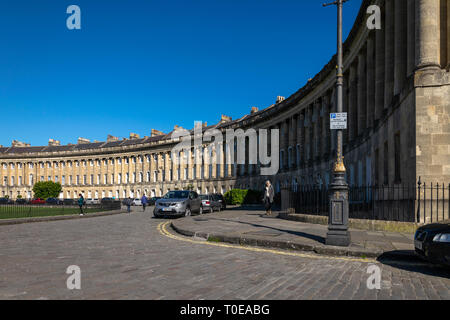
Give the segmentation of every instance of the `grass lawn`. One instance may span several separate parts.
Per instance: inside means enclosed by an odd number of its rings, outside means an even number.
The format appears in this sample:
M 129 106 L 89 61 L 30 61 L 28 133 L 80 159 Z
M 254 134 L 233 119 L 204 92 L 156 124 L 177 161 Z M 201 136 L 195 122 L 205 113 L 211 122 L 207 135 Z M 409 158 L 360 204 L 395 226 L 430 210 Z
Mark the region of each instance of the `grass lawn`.
M 56 207 L 34 206 L 30 205 L 16 206 L 11 206 L 7 205 L 5 206 L 0 206 L 0 219 L 28 218 L 33 217 L 55 216 L 70 215 L 79 214 L 80 212 L 79 207 Z M 83 208 L 83 213 L 94 213 L 98 212 L 107 211 L 106 209 L 96 208 Z

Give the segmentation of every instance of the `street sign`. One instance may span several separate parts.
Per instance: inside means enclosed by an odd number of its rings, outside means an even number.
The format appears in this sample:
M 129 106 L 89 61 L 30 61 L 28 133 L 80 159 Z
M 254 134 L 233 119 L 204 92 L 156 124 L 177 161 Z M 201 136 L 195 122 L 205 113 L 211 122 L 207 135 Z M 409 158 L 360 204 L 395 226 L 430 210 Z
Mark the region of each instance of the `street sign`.
M 330 129 L 333 130 L 346 130 L 347 128 L 347 113 L 331 113 L 330 116 Z

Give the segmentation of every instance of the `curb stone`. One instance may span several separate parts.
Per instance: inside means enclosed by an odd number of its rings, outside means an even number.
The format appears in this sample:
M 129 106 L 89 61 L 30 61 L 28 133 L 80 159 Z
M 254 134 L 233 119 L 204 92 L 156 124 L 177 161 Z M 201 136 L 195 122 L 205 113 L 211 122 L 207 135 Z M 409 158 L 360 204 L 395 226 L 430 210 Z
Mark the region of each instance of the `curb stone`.
M 70 215 L 62 216 L 50 216 L 38 217 L 28 218 L 6 219 L 0 219 L 0 226 L 5 225 L 12 225 L 28 223 L 45 222 L 58 221 L 63 220 L 67 220 L 82 219 L 98 217 L 109 216 L 123 213 L 127 212 L 124 210 L 116 210 L 112 211 L 96 213 L 90 213 L 83 216 L 79 216 L 79 214 Z
M 182 235 L 190 237 L 200 236 L 207 239 L 216 239 L 222 242 L 246 246 L 260 247 L 290 250 L 308 252 L 313 252 L 320 255 L 337 256 L 372 258 L 377 258 L 385 252 L 378 250 L 364 250 L 356 248 L 354 249 L 350 248 L 328 247 L 318 245 L 316 246 L 305 244 L 299 242 L 285 241 L 277 241 L 245 236 L 246 237 L 238 236 L 233 236 L 218 234 L 208 234 L 200 232 L 194 232 L 180 227 L 173 222 L 171 222 L 171 226 L 174 231 Z

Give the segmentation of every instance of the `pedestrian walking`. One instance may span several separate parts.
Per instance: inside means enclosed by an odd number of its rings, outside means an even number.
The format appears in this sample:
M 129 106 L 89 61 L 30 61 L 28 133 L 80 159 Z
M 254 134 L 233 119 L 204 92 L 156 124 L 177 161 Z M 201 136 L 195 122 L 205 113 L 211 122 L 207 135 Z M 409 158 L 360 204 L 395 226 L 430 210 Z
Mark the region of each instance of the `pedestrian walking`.
M 131 213 L 131 208 L 132 200 L 129 196 L 126 202 L 127 210 L 128 213 Z
M 148 202 L 148 200 L 145 194 L 144 194 L 141 199 L 141 202 L 143 207 L 143 211 L 145 212 L 146 206 Z
M 274 198 L 274 190 L 272 185 L 270 181 L 266 181 L 266 183 L 264 191 L 264 197 L 263 199 L 265 207 L 266 213 L 269 216 L 273 215 L 272 214 L 272 206 Z
M 84 198 L 82 194 L 79 194 L 78 204 L 80 209 L 80 216 L 83 216 L 84 214 L 83 210 L 83 206 L 85 203 L 85 202 Z

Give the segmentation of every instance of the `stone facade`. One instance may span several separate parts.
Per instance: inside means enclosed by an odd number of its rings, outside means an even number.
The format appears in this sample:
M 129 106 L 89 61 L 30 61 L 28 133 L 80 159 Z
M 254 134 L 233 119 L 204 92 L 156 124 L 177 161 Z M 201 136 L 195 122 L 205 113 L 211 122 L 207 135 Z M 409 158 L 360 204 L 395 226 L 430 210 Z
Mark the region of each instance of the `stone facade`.
M 450 182 L 450 2 L 446 0 L 364 1 L 354 26 L 344 45 L 344 110 L 348 112 L 349 128 L 344 133 L 344 151 L 348 183 L 354 185 L 415 183 L 420 176 L 425 181 Z M 151 196 L 164 194 L 167 190 L 182 189 L 192 185 L 196 191 L 203 193 L 225 192 L 235 187 L 261 189 L 265 179 L 271 179 L 279 192 L 282 185 L 313 184 L 330 184 L 332 166 L 336 152 L 336 133 L 329 130 L 329 113 L 335 111 L 335 56 L 329 63 L 301 89 L 288 98 L 278 97 L 275 104 L 263 110 L 254 107 L 249 114 L 235 121 L 224 115 L 217 125 L 203 126 L 203 130 L 216 129 L 225 134 L 226 129 L 280 129 L 280 170 L 277 175 L 268 177 L 260 176 L 260 165 L 237 166 L 204 161 L 202 165 L 195 165 L 192 160 L 199 155 L 200 150 L 180 153 L 180 165 L 173 161 L 170 151 L 175 144 L 170 135 L 153 129 L 150 137 L 141 138 L 134 133 L 124 141 L 110 135 L 106 142 L 91 142 L 80 137 L 77 145 L 61 146 L 53 140 L 46 147 L 34 147 L 15 141 L 11 147 L 0 147 L 0 195 L 32 197 L 31 190 L 34 182 L 42 180 L 57 180 L 63 184 L 63 198 L 72 198 L 82 192 L 87 197 L 138 197 L 144 193 Z M 372 4 L 380 5 L 382 13 L 382 30 L 370 30 L 366 27 L 367 7 Z M 221 144 L 221 148 L 228 151 L 233 145 Z M 218 150 L 211 150 L 214 156 Z

